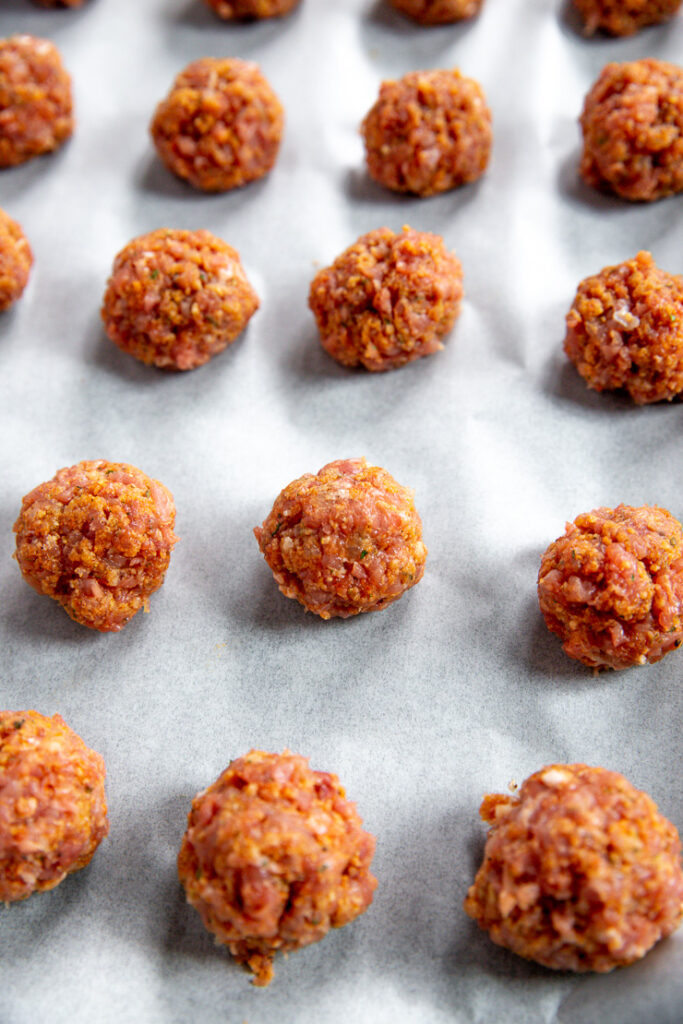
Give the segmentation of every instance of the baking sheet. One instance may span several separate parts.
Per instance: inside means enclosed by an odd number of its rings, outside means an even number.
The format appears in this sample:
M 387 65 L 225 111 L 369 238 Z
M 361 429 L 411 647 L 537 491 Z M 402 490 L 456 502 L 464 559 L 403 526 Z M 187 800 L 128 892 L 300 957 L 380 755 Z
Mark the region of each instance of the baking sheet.
M 565 657 L 539 616 L 534 587 L 541 553 L 575 515 L 605 503 L 660 503 L 681 519 L 680 457 L 683 405 L 634 408 L 622 399 L 590 393 L 562 355 L 563 318 L 580 279 L 645 247 L 668 270 L 680 270 L 681 198 L 635 207 L 592 193 L 577 180 L 578 116 L 585 93 L 605 62 L 649 55 L 676 61 L 683 51 L 683 18 L 628 40 L 582 39 L 565 7 L 547 0 L 486 0 L 481 16 L 467 25 L 423 30 L 375 0 L 306 0 L 290 18 L 254 25 L 222 25 L 199 0 L 94 0 L 78 11 L 43 11 L 24 0 L 1 0 L 0 36 L 26 31 L 54 39 L 75 79 L 78 131 L 61 153 L 0 174 L 0 205 L 23 224 L 37 259 L 26 294 L 0 321 L 0 706 L 61 714 L 107 761 L 111 832 L 88 867 L 53 891 L 0 911 L 0 1020 L 5 1024 L 102 1022 L 272 1024 L 463 1024 L 467 1022 L 678 1024 L 683 1012 L 683 933 L 658 946 L 642 963 L 609 976 L 577 977 L 546 971 L 493 946 L 460 909 L 484 848 L 479 799 L 551 761 L 585 761 L 622 771 L 683 828 L 683 795 L 679 784 L 682 655 L 650 667 L 597 677 Z M 258 991 L 203 929 L 176 881 L 175 860 L 192 796 L 249 747 L 306 753 L 315 768 L 336 771 L 378 842 L 374 870 L 380 881 L 373 906 L 361 919 L 277 964 L 274 984 Z M 14 562 L 12 527 L 23 494 L 62 467 L 88 457 L 130 461 L 169 486 L 177 500 L 179 541 L 163 588 L 119 636 L 91 633 L 24 584 Z M 414 489 L 430 553 L 423 581 L 387 612 L 322 623 L 279 594 L 251 535 L 286 482 L 335 458 L 364 455 Z M 311 276 L 366 230 L 404 225 L 442 233 L 464 265 L 466 296 L 462 315 L 443 353 L 396 372 L 375 376 L 341 369 L 320 349 L 306 301 Z M 212 229 L 239 250 L 263 304 L 243 337 L 210 364 L 188 374 L 168 375 L 143 366 L 117 350 L 100 331 L 99 306 L 113 256 L 133 236 L 160 226 Z M 202 196 L 171 177 L 155 158 L 146 130 L 154 107 L 184 64 L 203 55 L 233 55 L 258 60 L 288 111 L 279 164 L 266 180 L 225 196 Z M 455 66 L 482 81 L 493 111 L 495 140 L 490 172 L 474 186 L 425 201 L 391 195 L 366 178 L 358 127 L 382 79 L 420 68 Z

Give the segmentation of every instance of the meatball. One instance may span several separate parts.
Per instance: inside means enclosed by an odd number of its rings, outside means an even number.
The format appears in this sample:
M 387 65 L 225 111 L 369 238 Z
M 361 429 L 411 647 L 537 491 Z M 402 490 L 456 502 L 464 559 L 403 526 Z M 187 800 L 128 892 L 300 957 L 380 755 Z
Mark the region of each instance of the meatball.
M 624 389 L 638 405 L 671 398 L 683 391 L 683 278 L 660 270 L 649 252 L 640 252 L 635 258 L 618 265 L 605 268 L 598 274 L 582 281 L 566 320 L 567 328 L 563 349 L 592 389 L 598 390 Z
M 494 942 L 547 967 L 562 970 L 606 972 L 641 959 L 656 942 L 674 932 L 683 917 L 683 877 L 680 841 L 675 827 L 659 811 L 654 801 L 616 772 L 582 764 L 554 765 L 542 769 L 525 780 L 517 796 L 487 795 L 479 813 L 490 826 L 482 863 L 465 901 L 465 910 L 490 936 Z
M 287 14 L 299 4 L 300 0 L 205 0 L 209 7 L 213 9 L 218 16 L 226 20 L 239 19 L 263 19 L 281 16 Z
M 441 236 L 404 228 L 399 236 L 387 228 L 376 230 L 362 236 L 327 268 L 318 273 L 310 287 L 309 303 L 317 322 L 323 348 L 340 363 L 349 366 L 363 365 L 367 370 L 380 371 L 395 368 L 442 349 L 441 338 L 448 333 L 459 313 L 463 294 L 461 265 L 457 258 L 447 251 Z
M 207 58 L 191 62 L 177 77 L 169 94 L 158 106 L 150 127 L 153 140 L 161 159 L 172 172 L 198 189 L 216 192 L 226 191 L 260 178 L 270 171 L 276 160 L 283 129 L 283 110 L 277 97 L 256 64 L 238 59 Z
M 57 149 L 73 133 L 71 79 L 63 66 L 59 52 L 50 41 L 25 35 L 0 40 L 0 167 L 10 167 Z
M 683 68 L 653 58 L 624 63 L 611 63 L 606 66 L 587 95 L 580 121 L 585 142 L 579 172 L 589 185 L 615 192 L 621 198 L 634 201 L 651 201 L 683 191 Z
M 243 330 L 259 305 L 259 299 L 246 277 L 237 251 L 206 230 L 194 231 L 161 229 L 134 239 L 116 256 L 104 298 L 101 314 L 107 334 L 120 348 L 147 364 L 179 370 L 193 369 L 205 363 L 228 346 Z
M 625 36 L 634 34 L 641 28 L 667 20 L 677 12 L 682 0 L 574 0 L 574 4 L 584 21 L 586 34 L 591 35 L 598 29 L 615 36 Z
M 455 70 L 413 71 L 397 81 L 386 81 L 382 83 L 377 101 L 363 121 L 361 129 L 365 145 L 368 170 L 373 179 L 390 189 L 428 197 L 479 179 L 488 164 L 492 138 L 491 115 L 480 84 Z
M 0 312 L 5 311 L 20 297 L 26 286 L 33 261 L 32 253 L 28 242 L 19 224 L 12 219 L 6 212 L 0 209 Z
M 591 667 L 619 669 L 656 662 L 683 642 L 683 532 L 680 524 L 667 510 L 654 506 L 633 507 L 620 505 L 613 509 L 603 507 L 582 515 L 566 525 L 565 534 L 552 543 L 543 555 L 538 578 L 539 604 L 548 628 L 559 636 L 568 655 Z
M 25 580 L 39 592 L 57 600 L 74 621 L 103 632 L 118 632 L 141 607 L 148 611 L 148 598 L 162 585 L 176 537 L 173 531 L 175 509 L 171 493 L 158 481 L 152 479 L 133 466 L 101 460 L 84 462 L 59 470 L 51 480 L 36 487 L 23 499 L 22 510 L 13 528 L 17 535 L 15 556 Z
M 69 874 L 86 866 L 109 829 L 105 792 L 105 765 L 101 756 L 89 748 L 58 714 L 50 718 L 30 709 L 20 712 L 0 711 L 0 901 L 12 902 L 55 887 Z
M 315 475 L 306 474 L 291 483 L 280 493 L 263 525 L 254 529 L 256 539 L 281 591 L 324 619 L 349 616 L 383 609 L 421 580 L 428 551 L 422 541 L 421 520 L 415 508 L 412 491 L 399 485 L 388 472 L 361 459 L 331 461 Z
M 423 25 L 437 25 L 450 23 L 474 17 L 480 9 L 484 0 L 390 0 L 394 7 Z
M 273 977 L 272 961 L 276 951 L 295 951 L 323 938 L 329 930 L 349 923 L 369 907 L 377 881 L 369 871 L 375 845 L 374 837 L 364 831 L 354 804 L 348 801 L 336 775 L 310 770 L 307 759 L 287 751 L 280 755 L 254 750 L 232 762 L 214 783 L 194 798 L 178 859 L 178 872 L 189 902 L 197 909 L 206 928 L 255 974 L 254 984 L 266 986 Z

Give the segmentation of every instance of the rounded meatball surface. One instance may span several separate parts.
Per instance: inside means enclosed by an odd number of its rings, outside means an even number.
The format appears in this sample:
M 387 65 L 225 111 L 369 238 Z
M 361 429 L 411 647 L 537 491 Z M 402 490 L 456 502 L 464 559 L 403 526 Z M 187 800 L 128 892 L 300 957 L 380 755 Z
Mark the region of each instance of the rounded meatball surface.
M 680 841 L 675 827 L 659 812 L 654 801 L 616 772 L 580 764 L 555 764 L 542 769 L 526 779 L 517 796 L 491 794 L 485 797 L 479 814 L 491 826 L 484 851 L 484 860 L 466 897 L 465 910 L 499 944 L 528 959 L 557 970 L 606 972 L 642 958 L 655 943 L 677 929 L 683 915 L 683 877 Z
M 394 7 L 423 25 L 437 25 L 450 23 L 471 18 L 478 14 L 484 0 L 389 0 Z
M 624 389 L 636 403 L 641 404 L 671 399 L 683 391 L 683 278 L 660 270 L 649 252 L 640 252 L 635 258 L 618 265 L 605 268 L 598 274 L 582 281 L 566 319 L 567 329 L 563 349 L 590 387 L 598 391 Z
M 309 304 L 317 321 L 322 347 L 341 364 L 349 366 L 362 365 L 371 372 L 392 369 L 442 349 L 441 338 L 450 331 L 459 313 L 463 293 L 461 265 L 457 258 L 446 250 L 442 237 L 405 228 L 399 236 L 386 227 L 362 236 L 327 268 L 318 273 L 310 287 Z
M 377 881 L 369 871 L 375 845 L 374 837 L 364 831 L 354 804 L 348 801 L 336 775 L 310 770 L 307 759 L 287 751 L 280 755 L 254 750 L 232 762 L 215 783 L 194 798 L 178 859 L 178 872 L 189 902 L 197 909 L 206 928 L 255 974 L 254 984 L 267 985 L 273 977 L 272 961 L 276 951 L 294 951 L 323 938 L 329 930 L 349 923 L 369 907 Z
M 643 59 L 632 62 L 607 64 L 587 96 L 580 120 L 584 144 L 580 172 L 587 184 L 615 193 L 622 198 L 633 201 L 652 201 L 680 192 L 683 188 L 683 68 L 655 59 Z
M 226 20 L 239 19 L 263 19 L 282 16 L 290 12 L 299 4 L 300 0 L 205 0 L 208 6 L 213 9 L 218 16 Z
M 413 71 L 397 81 L 382 82 L 378 99 L 362 123 L 361 130 L 365 144 L 368 171 L 373 179 L 390 189 L 428 197 L 479 179 L 488 164 L 492 139 L 491 115 L 480 85 L 457 70 Z
M 32 253 L 28 242 L 19 224 L 0 208 L 0 312 L 5 311 L 20 297 L 26 286 L 33 261 Z
M 0 167 L 8 167 L 20 164 L 32 158 L 55 150 L 73 133 L 71 79 L 63 66 L 59 52 L 50 41 L 25 35 L 0 40 Z
M 264 176 L 274 166 L 282 136 L 284 117 L 281 104 L 256 64 L 238 59 L 207 58 L 191 62 L 177 77 L 169 94 L 158 106 L 150 127 L 151 134 L 160 157 L 171 171 L 198 189 L 218 192 L 233 189 Z
M 619 669 L 656 662 L 683 642 L 683 532 L 680 524 L 667 510 L 654 506 L 633 507 L 620 505 L 614 509 L 601 508 L 579 516 L 566 526 L 565 534 L 550 545 L 542 557 L 538 580 L 538 593 L 541 610 L 549 629 L 561 638 L 565 653 L 591 667 Z
M 361 459 L 332 461 L 316 474 L 306 474 L 288 485 L 277 498 L 271 512 L 262 525 L 254 529 L 256 539 L 281 591 L 324 619 L 380 610 L 399 598 L 422 579 L 427 550 L 422 541 L 421 520 L 415 508 L 412 491 L 399 485 L 388 472 Z
M 193 369 L 205 363 L 228 346 L 244 329 L 259 305 L 258 297 L 246 278 L 238 252 L 206 230 L 195 231 L 160 229 L 132 240 L 116 257 L 105 294 L 101 313 L 106 333 L 120 348 L 147 364 L 179 370 Z
M 12 902 L 55 887 L 69 874 L 86 866 L 109 829 L 105 792 L 105 765 L 101 756 L 86 746 L 82 739 L 68 727 L 59 714 L 49 718 L 29 709 L 25 711 L 0 711 L 0 901 Z
M 56 599 L 74 621 L 103 632 L 117 632 L 142 608 L 148 611 L 148 599 L 162 584 L 176 538 L 174 533 L 175 509 L 171 494 L 160 482 L 150 478 L 134 466 L 101 460 L 84 462 L 58 471 L 51 480 L 36 487 L 23 499 L 22 510 L 13 528 L 17 535 L 15 556 L 25 580 L 39 592 Z
M 599 29 L 614 36 L 625 36 L 633 34 L 641 28 L 667 20 L 677 12 L 682 0 L 574 0 L 574 4 L 584 21 L 586 34 L 591 35 Z

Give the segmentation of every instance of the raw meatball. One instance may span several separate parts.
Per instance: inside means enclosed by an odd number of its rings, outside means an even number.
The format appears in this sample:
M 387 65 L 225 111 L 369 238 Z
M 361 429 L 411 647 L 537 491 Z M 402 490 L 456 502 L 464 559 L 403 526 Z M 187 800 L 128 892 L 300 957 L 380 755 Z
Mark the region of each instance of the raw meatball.
M 372 371 L 392 369 L 442 349 L 441 338 L 448 333 L 459 313 L 463 294 L 461 265 L 457 258 L 446 250 L 442 237 L 404 227 L 401 235 L 385 227 L 362 236 L 314 279 L 310 288 L 309 304 L 316 318 L 323 348 L 339 362 L 348 366 L 362 365 Z
M 29 244 L 19 224 L 0 208 L 0 312 L 5 311 L 20 297 L 27 283 L 33 258 Z
M 500 945 L 552 969 L 605 972 L 641 959 L 654 944 L 677 929 L 683 914 L 683 872 L 681 868 L 681 844 L 675 827 L 659 812 L 655 803 L 618 773 L 582 764 L 557 765 L 543 768 L 526 779 L 517 797 L 494 794 L 485 797 L 479 814 L 491 826 L 486 843 L 483 863 L 465 900 L 465 910 Z
M 264 176 L 275 163 L 282 134 L 284 117 L 280 102 L 256 64 L 238 59 L 207 58 L 191 62 L 177 77 L 169 94 L 158 106 L 150 128 L 159 156 L 170 170 L 198 189 L 219 192 L 238 187 Z
M 260 548 L 283 594 L 297 600 L 307 609 L 327 619 L 383 609 L 421 580 L 428 551 L 422 541 L 422 523 L 414 505 L 413 492 L 401 486 L 383 468 L 368 466 L 364 458 L 330 462 L 316 474 L 306 474 L 288 485 L 277 498 L 271 512 L 262 525 L 254 530 Z
M 622 198 L 635 201 L 651 201 L 683 191 L 683 68 L 655 59 L 643 59 L 632 62 L 607 64 L 587 96 L 581 117 L 584 145 L 580 173 L 589 185 L 613 191 Z
M 455 70 L 413 71 L 397 81 L 382 82 L 378 100 L 364 119 L 361 129 L 365 144 L 367 164 L 370 175 L 381 184 L 393 190 L 427 196 L 449 190 L 478 179 L 488 164 L 492 138 L 491 115 L 479 83 Z
M 194 798 L 178 859 L 178 872 L 189 901 L 198 911 L 206 928 L 255 974 L 254 984 L 267 986 L 273 975 L 272 961 L 276 951 L 295 951 L 323 938 L 329 930 L 349 923 L 369 907 L 377 881 L 369 871 L 375 845 L 374 837 L 364 831 L 354 804 L 347 800 L 336 775 L 311 770 L 305 758 L 287 751 L 280 755 L 254 750 L 232 762 L 215 783 Z
M 71 79 L 63 66 L 59 52 L 50 41 L 25 35 L 0 40 L 0 167 L 7 167 L 20 164 L 32 158 L 55 150 L 73 133 Z
M 434 25 L 450 23 L 470 18 L 476 15 L 481 7 L 483 0 L 390 0 L 394 7 L 423 25 Z
M 234 19 L 262 19 L 280 16 L 287 14 L 297 6 L 300 0 L 205 0 L 209 7 L 213 9 L 219 17 L 229 20 Z
M 147 364 L 180 370 L 192 369 L 205 363 L 229 344 L 240 334 L 259 305 L 258 297 L 246 278 L 237 251 L 206 230 L 193 231 L 161 229 L 134 239 L 116 256 L 101 310 L 106 333 L 119 347 Z
M 88 460 L 58 471 L 53 479 L 35 488 L 23 499 L 22 510 L 13 528 L 17 534 L 16 557 L 25 580 L 36 590 L 57 600 L 75 621 L 103 632 L 117 632 L 142 608 L 148 611 L 148 599 L 162 584 L 176 538 L 174 533 L 175 509 L 171 493 L 160 483 L 129 464 Z
M 681 0 L 573 0 L 584 21 L 586 34 L 591 35 L 598 29 L 615 36 L 625 36 L 633 34 L 643 27 L 664 21 L 671 17 L 680 7 Z
M 660 270 L 649 252 L 640 252 L 634 259 L 605 269 L 581 282 L 567 318 L 567 332 L 564 343 L 565 352 L 591 387 L 598 391 L 624 388 L 638 405 L 672 398 L 683 391 L 683 278 Z
M 105 792 L 105 765 L 101 756 L 86 746 L 82 739 L 68 727 L 59 714 L 50 718 L 30 710 L 17 712 L 0 711 L 0 901 L 12 902 L 55 887 L 69 874 L 86 866 L 109 829 Z
M 679 646 L 683 640 L 683 532 L 680 524 L 667 510 L 654 506 L 633 507 L 620 505 L 616 509 L 603 508 L 581 515 L 566 525 L 565 535 L 552 543 L 543 555 L 538 580 L 539 601 L 547 626 L 562 639 L 565 653 L 591 667 L 620 669 L 655 662 Z

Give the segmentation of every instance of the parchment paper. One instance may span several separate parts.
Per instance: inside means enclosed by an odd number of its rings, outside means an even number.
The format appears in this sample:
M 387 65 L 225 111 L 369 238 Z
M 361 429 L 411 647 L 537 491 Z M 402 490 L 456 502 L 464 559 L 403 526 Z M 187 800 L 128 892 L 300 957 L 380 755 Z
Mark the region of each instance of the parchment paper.
M 480 18 L 458 27 L 421 30 L 377 0 L 306 0 L 292 17 L 255 25 L 224 25 L 198 0 L 92 0 L 78 11 L 43 11 L 24 0 L 0 0 L 0 36 L 24 31 L 54 39 L 74 77 L 79 128 L 61 153 L 0 174 L 0 205 L 21 222 L 35 251 L 35 267 L 24 299 L 0 319 L 0 706 L 58 713 L 107 760 L 111 832 L 89 866 L 53 891 L 0 911 L 0 1021 L 4 1024 L 186 1024 L 465 1024 L 679 1023 L 683 1016 L 683 933 L 662 944 L 636 966 L 606 976 L 578 977 L 549 972 L 494 946 L 462 912 L 463 899 L 481 858 L 485 832 L 477 816 L 480 799 L 552 761 L 584 761 L 622 771 L 683 829 L 679 731 L 683 654 L 654 666 L 596 677 L 566 657 L 541 620 L 534 589 L 541 553 L 575 515 L 601 505 L 658 503 L 682 518 L 681 459 L 682 405 L 645 407 L 589 392 L 561 352 L 565 315 L 580 279 L 647 247 L 666 270 L 681 271 L 681 198 L 636 207 L 593 193 L 576 179 L 582 97 L 606 62 L 649 55 L 681 61 L 683 18 L 626 40 L 583 39 L 572 17 L 555 0 L 486 0 Z M 175 861 L 191 798 L 250 747 L 306 753 L 315 768 L 337 772 L 377 841 L 375 902 L 362 919 L 277 964 L 274 984 L 260 991 L 211 939 L 177 883 Z M 24 583 L 14 562 L 12 526 L 24 494 L 59 468 L 87 458 L 129 461 L 166 483 L 176 497 L 179 537 L 165 585 L 120 635 L 100 635 L 81 627 Z M 324 623 L 280 595 L 250 533 L 288 481 L 335 458 L 364 455 L 415 490 L 429 554 L 424 581 L 386 612 Z M 443 353 L 384 376 L 343 370 L 321 350 L 306 302 L 311 276 L 368 229 L 405 224 L 441 233 L 463 262 L 467 295 L 461 317 Z M 98 310 L 113 256 L 131 237 L 160 226 L 212 229 L 239 250 L 263 304 L 242 339 L 202 369 L 174 376 L 145 367 L 117 350 L 101 332 Z M 279 164 L 266 180 L 231 194 L 205 197 L 173 178 L 157 161 L 146 130 L 154 107 L 184 64 L 206 54 L 257 59 L 288 111 Z M 421 68 L 451 66 L 480 79 L 494 112 L 495 145 L 489 173 L 473 186 L 426 201 L 393 196 L 366 178 L 358 126 L 384 78 Z

